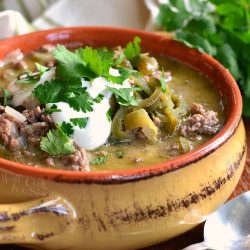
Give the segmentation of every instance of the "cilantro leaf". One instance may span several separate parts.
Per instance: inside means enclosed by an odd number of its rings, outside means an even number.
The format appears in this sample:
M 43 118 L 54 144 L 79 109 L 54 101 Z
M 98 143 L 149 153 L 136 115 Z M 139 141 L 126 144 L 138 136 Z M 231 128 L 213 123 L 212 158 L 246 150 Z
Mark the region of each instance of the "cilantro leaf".
M 93 79 L 100 76 L 104 76 L 108 75 L 109 69 L 111 66 L 113 62 L 113 52 L 110 52 L 103 49 L 94 49 L 90 47 L 86 46 L 88 47 L 77 49 L 75 53 L 81 58 L 87 70 L 92 76 L 93 77 L 88 79 Z
M 69 136 L 73 134 L 74 132 L 73 125 L 72 127 L 71 123 L 68 123 L 64 122 L 59 126 L 60 125 L 56 126 L 64 133 Z
M 111 122 L 112 118 L 112 109 L 111 108 L 107 110 L 109 111 L 106 112 L 106 116 L 108 121 Z
M 17 77 L 16 84 L 34 84 L 38 82 L 40 75 L 39 73 L 25 72 L 23 73 Z
M 82 76 L 90 80 L 97 77 L 102 76 L 108 75 L 109 68 L 110 68 L 113 62 L 113 53 L 108 51 L 99 49 L 99 50 L 94 49 L 90 47 L 80 48 L 73 52 L 69 51 L 64 45 L 59 45 L 53 50 L 53 54 L 57 62 L 57 66 L 56 71 L 57 77 L 63 81 L 67 82 L 74 85 L 75 84 L 80 85 Z
M 241 78 L 241 74 L 237 60 L 237 57 L 235 52 L 229 44 L 224 44 L 218 48 L 217 53 L 217 59 L 229 69 L 233 76 L 237 79 Z
M 116 149 L 115 154 L 118 159 L 120 159 L 124 158 L 125 152 L 122 150 L 117 150 Z
M 178 31 L 177 33 L 176 31 L 176 38 L 186 44 L 187 46 L 195 48 L 204 53 L 207 53 L 211 55 L 215 55 L 216 53 L 216 47 L 215 47 L 207 40 L 199 35 L 195 33 Z
M 8 104 L 9 99 L 11 96 L 10 90 L 9 92 L 7 89 L 6 89 L 2 87 L 1 89 L 2 91 L 3 102 L 3 106 L 7 106 Z
M 88 118 L 86 117 L 84 118 L 71 118 L 70 121 L 73 125 L 78 126 L 80 128 L 85 128 L 87 124 L 88 120 Z
M 247 67 L 247 73 L 245 81 L 245 83 L 242 89 L 245 97 L 246 98 L 242 100 L 245 101 L 243 100 L 248 101 L 249 104 L 250 100 L 250 63 Z M 245 106 L 248 107 L 249 111 L 248 111 L 250 114 L 250 108 L 249 108 L 250 106 L 248 105 Z
M 43 84 L 39 85 L 34 89 L 33 94 L 39 101 L 42 104 L 62 102 L 67 102 L 70 106 L 72 108 L 77 111 L 81 111 L 80 110 L 84 112 L 93 111 L 93 99 L 86 90 L 87 89 L 80 87 L 82 86 L 72 86 L 70 85 L 68 86 L 64 84 L 59 80 L 49 80 L 51 81 L 47 81 Z
M 212 11 L 211 4 L 206 0 L 196 0 L 188 1 L 188 4 L 186 1 L 180 0 L 171 0 L 165 4 L 161 4 L 159 8 L 159 13 L 157 17 L 157 21 L 160 25 L 164 27 L 169 31 L 174 31 L 184 29 L 192 19 L 199 17 L 201 17 L 208 16 Z
M 162 92 L 165 93 L 166 91 L 166 82 L 165 73 L 163 68 L 162 66 L 162 71 L 161 78 L 159 79 L 161 86 Z
M 34 73 L 28 71 L 23 73 L 17 77 L 16 84 L 33 84 L 37 83 L 40 78 L 45 72 L 49 70 L 50 69 L 38 63 L 35 63 L 35 64 L 37 68 L 38 72 L 34 72 Z
M 85 67 L 88 68 L 89 72 L 93 75 L 93 78 L 95 78 L 98 76 L 102 75 L 102 61 L 97 51 L 97 50 L 87 46 L 88 47 L 82 48 L 78 48 L 80 49 L 76 50 L 76 54 L 81 58 L 84 63 Z
M 250 107 L 249 109 L 250 105 L 250 98 L 246 96 L 243 96 L 243 102 L 245 105 L 243 107 L 243 113 L 248 117 L 250 117 Z
M 67 101 L 70 106 L 71 107 L 77 111 L 89 112 L 93 111 L 93 103 L 92 99 L 88 93 L 88 91 L 77 96 L 70 98 L 67 99 Z
M 216 25 L 213 20 L 210 16 L 206 15 L 207 16 L 201 16 L 192 18 L 188 23 L 185 28 L 186 33 L 187 32 L 196 33 L 204 37 L 210 36 L 212 34 L 216 33 Z
M 188 17 L 189 17 L 189 13 L 187 12 L 185 8 L 184 3 L 180 6 L 176 6 L 171 3 L 168 4 L 161 4 L 159 8 L 159 14 L 157 17 L 157 21 L 161 26 L 166 27 L 168 31 L 174 31 L 186 26 Z M 177 1 L 180 2 L 182 1 Z
M 69 99 L 70 98 L 76 97 L 82 94 L 85 94 L 86 92 L 86 88 L 81 87 L 83 86 L 73 85 L 66 85 L 63 93 L 62 99 L 65 100 Z
M 196 48 L 213 56 L 228 68 L 235 78 L 241 89 L 243 96 L 243 114 L 250 117 L 250 76 L 248 68 L 250 61 L 249 55 L 250 51 L 250 5 L 249 0 L 194 0 L 190 1 L 174 0 L 168 0 L 165 4 L 161 4 L 159 10 L 159 14 L 157 18 L 158 24 L 166 30 L 175 32 L 176 39 L 182 41 L 188 46 Z
M 58 109 L 56 105 L 54 104 L 49 108 L 45 108 L 43 112 L 46 114 L 51 114 L 55 112 L 61 112 L 61 109 Z
M 108 51 L 104 49 L 97 49 L 99 57 L 100 57 L 102 64 L 102 76 L 105 76 L 109 74 L 109 70 L 111 66 L 112 68 L 113 63 L 114 53 L 113 51 Z
M 141 89 L 137 87 L 125 88 L 121 88 L 119 89 L 111 87 L 108 87 L 108 90 L 112 92 L 115 96 L 118 103 L 122 106 L 137 106 L 138 104 L 138 100 L 134 97 L 133 92 L 136 91 L 140 91 Z
M 34 88 L 33 94 L 39 101 L 41 104 L 54 103 L 61 101 L 62 101 L 62 97 L 64 89 L 64 87 L 59 80 L 49 80 L 51 81 L 47 81 L 43 84 L 38 85 L 35 89 Z
M 43 137 L 40 143 L 40 149 L 44 151 L 51 155 L 64 155 L 71 154 L 75 152 L 75 147 L 74 147 L 72 139 L 67 136 L 60 128 L 56 128 L 58 129 L 50 130 L 45 137 Z
M 38 63 L 35 63 L 35 64 L 40 75 L 40 76 L 44 74 L 45 72 L 49 70 L 49 68 L 42 65 Z
M 100 156 L 99 156 L 90 161 L 90 164 L 93 165 L 100 165 L 105 163 L 108 159 L 108 155 L 102 155 Z
M 131 63 L 133 66 L 137 66 L 140 60 L 141 49 L 140 47 L 141 39 L 137 36 L 136 36 L 133 41 L 134 42 L 129 42 L 124 50 L 124 53 L 126 57 Z
M 131 75 L 138 75 L 138 71 L 131 69 L 130 69 L 123 67 L 118 67 L 119 74 L 121 75 L 117 76 L 114 76 L 110 75 L 106 78 L 110 81 L 117 84 L 122 84 L 124 80 L 125 80 Z
M 88 71 L 88 70 L 84 64 L 84 63 L 77 53 L 74 53 L 68 50 L 65 46 L 61 45 L 57 45 L 53 52 L 52 52 L 57 62 L 56 73 L 57 77 L 62 81 L 67 82 L 73 84 L 80 84 L 81 82 L 81 77 L 86 77 L 90 79 L 94 78 L 95 77 L 92 72 Z
M 103 94 L 99 94 L 93 101 L 97 103 L 99 103 L 103 100 L 104 96 Z

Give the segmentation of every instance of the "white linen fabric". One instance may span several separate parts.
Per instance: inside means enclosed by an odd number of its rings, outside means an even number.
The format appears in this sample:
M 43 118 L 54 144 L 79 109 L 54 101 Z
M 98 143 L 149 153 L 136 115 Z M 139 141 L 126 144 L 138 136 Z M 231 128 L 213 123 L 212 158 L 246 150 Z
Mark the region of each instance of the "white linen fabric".
M 63 26 L 104 26 L 125 27 L 139 29 L 153 30 L 157 29 L 155 21 L 158 11 L 158 4 L 164 0 L 76 0 L 2 0 L 0 3 L 0 39 L 6 38 L 20 34 L 24 34 L 36 30 L 46 29 Z

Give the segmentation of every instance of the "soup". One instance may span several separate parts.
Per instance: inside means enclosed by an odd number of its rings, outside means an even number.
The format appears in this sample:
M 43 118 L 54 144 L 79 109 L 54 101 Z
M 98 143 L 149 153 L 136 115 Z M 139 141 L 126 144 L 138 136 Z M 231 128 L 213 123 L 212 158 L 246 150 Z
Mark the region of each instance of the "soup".
M 0 153 L 2 157 L 34 166 L 41 167 L 57 168 L 78 171 L 96 171 L 134 168 L 162 162 L 188 152 L 196 148 L 207 141 L 222 128 L 225 119 L 222 99 L 206 78 L 188 67 L 175 61 L 158 56 L 154 56 L 141 52 L 140 43 L 140 38 L 137 37 L 124 48 L 118 47 L 111 49 L 85 47 L 70 51 L 62 45 L 53 46 L 47 45 L 27 55 L 18 50 L 11 52 L 2 62 L 0 73 L 2 92 L 0 112 L 0 136 L 1 144 Z

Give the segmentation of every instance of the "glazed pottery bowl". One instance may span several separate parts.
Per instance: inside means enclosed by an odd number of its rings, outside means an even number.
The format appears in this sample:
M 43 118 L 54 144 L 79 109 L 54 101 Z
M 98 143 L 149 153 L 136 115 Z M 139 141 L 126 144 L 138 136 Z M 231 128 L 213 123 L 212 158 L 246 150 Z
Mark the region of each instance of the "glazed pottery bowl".
M 17 37 L 0 42 L 0 59 L 13 49 L 20 48 L 25 54 L 46 44 L 65 44 L 70 47 L 76 47 L 81 45 L 102 46 L 109 46 L 124 45 L 138 35 L 142 40 L 142 50 L 173 58 L 189 66 L 210 78 L 211 82 L 221 94 L 226 104 L 226 121 L 222 130 L 209 141 L 197 149 L 171 160 L 155 165 L 135 169 L 120 171 L 86 172 L 76 172 L 38 168 L 10 161 L 0 158 L 0 233 L 0 243 L 10 243 L 21 244 L 34 249 L 102 249 L 136 249 L 154 244 L 174 237 L 190 229 L 204 220 L 206 216 L 227 200 L 237 183 L 242 173 L 246 155 L 246 144 L 244 127 L 241 118 L 242 102 L 240 92 L 234 80 L 228 71 L 214 59 L 171 39 L 155 34 L 141 31 L 115 28 L 86 27 L 64 28 L 37 32 Z

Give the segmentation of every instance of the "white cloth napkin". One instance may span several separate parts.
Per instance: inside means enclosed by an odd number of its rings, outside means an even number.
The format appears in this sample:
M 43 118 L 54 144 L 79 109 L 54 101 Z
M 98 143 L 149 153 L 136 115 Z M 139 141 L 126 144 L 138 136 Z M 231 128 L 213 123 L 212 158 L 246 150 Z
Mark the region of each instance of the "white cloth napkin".
M 17 11 L 9 10 L 0 13 L 0 39 L 20 34 L 28 33 L 34 30 L 46 29 L 63 26 L 103 26 L 126 27 L 138 29 L 154 30 L 156 29 L 155 18 L 158 12 L 158 5 L 160 0 L 82 0 L 57 0 L 44 11 L 42 15 L 35 19 L 31 24 Z M 31 0 L 23 2 L 27 5 L 24 9 L 26 10 L 24 14 L 30 11 L 32 12 L 32 5 L 40 1 Z M 17 10 L 20 10 L 20 6 L 16 7 L 9 4 L 15 0 L 12 0 L 6 3 L 6 6 L 11 6 Z M 38 8 L 37 5 L 33 7 L 36 14 L 38 13 Z M 35 14 L 31 13 L 28 16 L 29 20 Z
M 1 12 L 0 13 L 0 39 L 8 38 L 16 35 L 23 34 L 30 32 L 34 30 L 33 28 L 25 19 L 19 12 L 10 10 L 5 11 Z

